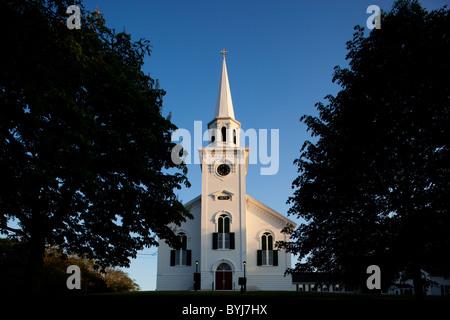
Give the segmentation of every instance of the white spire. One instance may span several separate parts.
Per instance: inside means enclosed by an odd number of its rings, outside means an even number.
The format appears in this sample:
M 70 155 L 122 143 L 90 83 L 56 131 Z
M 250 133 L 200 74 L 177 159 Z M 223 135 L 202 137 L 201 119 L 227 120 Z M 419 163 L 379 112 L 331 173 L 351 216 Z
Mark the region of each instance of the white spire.
M 220 52 L 223 56 L 223 63 L 221 75 L 218 92 L 215 109 L 214 118 L 230 118 L 234 119 L 234 113 L 231 95 L 226 65 L 225 58 L 227 52 L 225 49 Z

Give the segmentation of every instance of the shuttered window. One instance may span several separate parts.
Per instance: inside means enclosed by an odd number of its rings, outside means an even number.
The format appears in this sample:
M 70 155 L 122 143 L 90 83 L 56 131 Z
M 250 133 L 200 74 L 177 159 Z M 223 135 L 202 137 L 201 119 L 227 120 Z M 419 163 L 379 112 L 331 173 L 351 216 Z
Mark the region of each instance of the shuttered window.
M 257 265 L 260 266 L 278 266 L 278 252 L 277 250 L 273 250 L 273 236 L 268 232 L 267 232 L 262 235 L 261 240 L 261 250 L 257 250 Z
M 219 249 L 235 249 L 235 233 L 213 233 L 213 239 L 212 243 L 213 243 L 212 249 L 216 250 Z
M 213 234 L 213 250 L 222 249 L 235 249 L 235 234 L 230 231 L 230 217 L 226 214 L 221 214 L 217 221 L 217 232 Z
M 192 254 L 191 250 L 187 250 L 187 237 L 185 233 L 179 233 L 179 235 L 178 235 L 181 239 L 181 248 L 177 250 L 171 250 L 170 257 L 170 266 L 191 266 L 191 258 Z

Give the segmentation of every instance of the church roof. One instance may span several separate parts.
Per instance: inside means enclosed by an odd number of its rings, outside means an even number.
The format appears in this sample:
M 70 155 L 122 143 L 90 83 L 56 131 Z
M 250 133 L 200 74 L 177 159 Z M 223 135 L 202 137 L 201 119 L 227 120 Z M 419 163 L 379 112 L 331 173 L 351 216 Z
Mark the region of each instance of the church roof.
M 251 204 L 259 208 L 265 212 L 266 212 L 275 218 L 283 222 L 283 223 L 291 225 L 292 227 L 296 227 L 297 224 L 283 215 L 259 201 L 252 197 L 247 194 L 246 197 L 247 201 Z M 201 202 L 201 195 L 200 195 L 188 202 L 184 205 L 186 208 L 190 210 L 198 201 L 199 205 Z
M 184 207 L 190 210 L 195 203 L 197 202 L 201 202 L 201 193 L 200 195 L 196 197 L 188 202 L 184 204 Z
M 215 109 L 214 118 L 229 118 L 234 119 L 234 113 L 229 82 L 228 77 L 226 64 L 225 57 L 226 51 L 222 49 L 223 59 L 222 71 L 221 73 L 219 87 L 218 92 Z
M 276 218 L 283 221 L 285 223 L 294 226 L 292 227 L 296 227 L 297 224 L 283 215 L 271 208 L 247 194 L 246 196 L 247 200 L 248 201 L 252 204 L 256 206 L 275 217 Z

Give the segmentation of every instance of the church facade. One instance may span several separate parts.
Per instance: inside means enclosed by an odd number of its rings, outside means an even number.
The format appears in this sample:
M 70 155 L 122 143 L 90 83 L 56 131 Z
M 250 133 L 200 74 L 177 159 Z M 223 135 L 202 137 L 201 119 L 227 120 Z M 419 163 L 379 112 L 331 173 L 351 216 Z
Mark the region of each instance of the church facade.
M 239 279 L 245 275 L 247 290 L 293 290 L 291 275 L 284 276 L 285 270 L 291 267 L 291 255 L 283 250 L 277 250 L 275 243 L 279 241 L 288 241 L 289 235 L 281 232 L 284 227 L 295 227 L 295 223 L 246 193 L 246 177 L 248 165 L 249 147 L 239 146 L 239 132 L 242 125 L 235 119 L 225 59 L 226 51 L 222 51 L 223 56 L 222 69 L 213 120 L 208 125 L 210 132 L 210 142 L 208 146 L 199 148 L 202 174 L 202 194 L 184 205 L 195 218 L 173 228 L 182 241 L 182 247 L 177 250 L 169 247 L 164 241 L 160 242 L 158 253 L 157 278 L 157 290 L 194 290 L 194 273 L 200 273 L 200 290 L 240 290 Z

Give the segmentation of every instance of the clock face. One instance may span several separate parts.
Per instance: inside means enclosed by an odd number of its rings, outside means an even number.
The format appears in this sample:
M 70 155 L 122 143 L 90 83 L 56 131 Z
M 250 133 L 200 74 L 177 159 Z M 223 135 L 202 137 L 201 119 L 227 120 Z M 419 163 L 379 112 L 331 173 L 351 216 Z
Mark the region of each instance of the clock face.
M 222 176 L 225 176 L 229 174 L 230 172 L 230 166 L 226 164 L 220 164 L 217 168 L 217 173 Z

